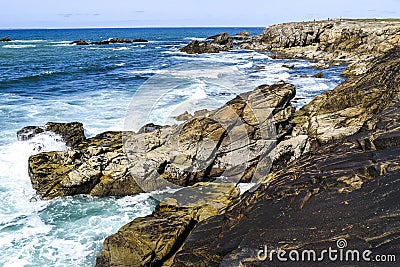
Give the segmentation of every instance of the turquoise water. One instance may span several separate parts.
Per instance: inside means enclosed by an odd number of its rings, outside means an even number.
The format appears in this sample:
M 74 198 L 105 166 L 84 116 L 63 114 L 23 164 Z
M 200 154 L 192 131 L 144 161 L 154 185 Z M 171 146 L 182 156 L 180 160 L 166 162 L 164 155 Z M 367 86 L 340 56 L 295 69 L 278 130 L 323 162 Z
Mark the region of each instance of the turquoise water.
M 344 67 L 334 67 L 324 71 L 324 79 L 298 78 L 301 74 L 311 75 L 316 72 L 307 61 L 272 60 L 266 53 L 251 51 L 235 51 L 209 55 L 186 55 L 177 50 L 193 39 L 207 37 L 223 31 L 234 34 L 247 29 L 252 34 L 262 33 L 262 28 L 188 28 L 150 29 L 93 29 L 59 30 L 14 30 L 0 31 L 0 37 L 7 36 L 15 41 L 0 44 L 0 160 L 0 266 L 93 266 L 97 254 L 105 237 L 117 231 L 121 226 L 139 216 L 149 215 L 157 203 L 153 197 L 156 192 L 121 198 L 98 198 L 86 196 L 59 198 L 49 201 L 38 201 L 27 174 L 27 162 L 29 155 L 42 151 L 67 149 L 56 135 L 40 135 L 29 141 L 16 141 L 16 132 L 26 125 L 43 125 L 49 121 L 65 122 L 80 121 L 84 123 L 86 135 L 90 136 L 106 130 L 122 130 L 126 110 L 134 94 L 141 85 L 160 71 L 167 70 L 177 65 L 202 62 L 206 65 L 213 63 L 223 64 L 234 68 L 248 77 L 251 87 L 265 83 L 270 84 L 283 79 L 298 86 L 298 107 L 306 103 L 316 94 L 333 88 L 342 81 L 340 74 Z M 164 101 L 165 108 L 185 99 L 216 97 L 224 101 L 234 97 L 230 91 L 223 92 L 221 88 L 204 88 L 195 83 L 180 86 L 179 92 Z M 98 41 L 112 37 L 117 37 L 133 39 L 140 38 L 148 39 L 148 43 L 118 44 L 102 46 L 80 46 L 68 45 L 72 40 L 83 39 L 90 41 Z M 158 112 L 151 120 L 157 122 L 169 113 Z M 297 67 L 293 70 L 284 69 L 282 64 L 293 64 Z M 261 65 L 266 67 L 261 70 L 256 69 Z

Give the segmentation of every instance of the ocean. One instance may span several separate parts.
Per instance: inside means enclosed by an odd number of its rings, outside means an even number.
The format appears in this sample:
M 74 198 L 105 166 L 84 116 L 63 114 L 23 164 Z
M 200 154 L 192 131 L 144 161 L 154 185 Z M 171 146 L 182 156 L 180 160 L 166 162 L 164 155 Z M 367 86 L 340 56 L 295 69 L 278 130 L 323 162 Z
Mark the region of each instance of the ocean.
M 16 132 L 26 125 L 44 125 L 47 121 L 60 122 L 80 121 L 84 123 L 86 137 L 108 130 L 123 130 L 127 109 L 133 98 L 144 106 L 149 105 L 149 98 L 158 97 L 159 91 L 149 86 L 143 86 L 149 79 L 153 79 L 160 73 L 182 66 L 219 64 L 234 69 L 248 80 L 248 89 L 263 84 L 271 84 L 281 80 L 296 84 L 297 90 L 295 106 L 299 108 L 310 101 L 312 97 L 324 91 L 332 89 L 344 80 L 340 75 L 345 66 L 335 66 L 323 71 L 323 78 L 300 78 L 301 74 L 310 76 L 320 71 L 312 68 L 313 63 L 303 60 L 291 60 L 271 59 L 266 52 L 236 50 L 217 54 L 189 55 L 179 52 L 179 48 L 195 39 L 202 39 L 225 31 L 232 35 L 247 29 L 251 34 L 260 34 L 264 28 L 137 28 L 131 29 L 70 29 L 48 30 L 0 30 L 0 38 L 6 36 L 14 41 L 0 43 L 0 153 L 0 266 L 93 266 L 104 239 L 118 230 L 121 226 L 137 217 L 150 214 L 158 202 L 156 196 L 164 192 L 151 192 L 119 198 L 113 197 L 100 198 L 82 195 L 78 196 L 58 198 L 48 201 L 39 200 L 31 186 L 28 174 L 28 156 L 43 151 L 68 149 L 58 136 L 50 134 L 42 134 L 28 141 L 17 141 Z M 147 118 L 148 122 L 163 123 L 171 115 L 170 108 L 187 100 L 198 99 L 196 109 L 213 108 L 235 96 L 229 88 L 202 84 L 198 81 L 191 81 L 180 85 L 173 95 L 164 99 L 158 111 Z M 150 42 L 83 46 L 69 45 L 74 40 L 100 41 L 113 37 L 134 39 L 143 38 Z M 140 98 L 142 94 L 135 94 L 141 87 L 147 97 Z M 294 65 L 294 69 L 284 68 L 283 64 Z M 220 100 L 211 104 L 210 98 Z

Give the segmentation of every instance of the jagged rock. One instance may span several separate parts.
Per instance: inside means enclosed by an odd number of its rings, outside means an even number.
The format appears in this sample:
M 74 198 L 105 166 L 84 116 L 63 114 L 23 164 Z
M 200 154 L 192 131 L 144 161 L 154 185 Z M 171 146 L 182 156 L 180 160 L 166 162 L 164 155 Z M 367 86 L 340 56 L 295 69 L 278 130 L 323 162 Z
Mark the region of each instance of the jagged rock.
M 11 39 L 7 37 L 2 37 L 4 38 L 0 38 L 0 42 L 10 42 L 11 40 Z
M 103 45 L 119 43 L 132 43 L 132 40 L 131 40 L 124 38 L 109 38 L 109 39 L 96 42 L 92 42 L 91 44 L 98 45 Z
M 181 52 L 185 52 L 189 54 L 213 53 L 217 53 L 221 51 L 226 51 L 232 48 L 233 46 L 233 38 L 229 36 L 230 35 L 224 32 L 210 37 L 209 36 L 205 42 L 201 42 L 197 40 L 195 40 L 191 41 L 188 45 L 180 49 Z
M 324 62 L 325 61 L 321 61 L 317 63 L 313 65 L 312 64 L 312 68 L 319 69 L 325 69 L 329 68 L 330 65 Z
M 29 140 L 38 134 L 45 132 L 44 127 L 36 126 L 26 126 L 17 132 L 17 139 L 20 141 L 24 141 Z
M 38 134 L 48 131 L 60 135 L 65 142 L 68 147 L 73 147 L 82 142 L 85 138 L 83 124 L 79 122 L 63 123 L 48 122 L 45 126 L 28 126 L 23 128 L 17 132 L 17 136 L 18 140 L 23 141 L 29 140 Z
M 296 66 L 292 65 L 283 64 L 282 67 L 285 68 L 291 69 L 295 69 L 295 67 Z
M 318 72 L 317 74 L 312 75 L 312 77 L 317 78 L 322 78 L 323 77 L 323 73 L 322 72 Z
M 324 145 L 312 154 L 305 155 L 267 177 L 262 185 L 252 193 L 246 193 L 239 202 L 230 206 L 225 213 L 200 222 L 188 236 L 182 248 L 175 256 L 173 266 L 259 266 L 263 266 L 270 261 L 265 262 L 257 260 L 257 253 L 266 246 L 270 249 L 283 249 L 288 253 L 291 249 L 316 251 L 317 255 L 329 247 L 337 248 L 336 241 L 341 238 L 345 238 L 348 244 L 346 249 L 371 250 L 373 255 L 382 254 L 396 255 L 400 247 L 397 237 L 400 233 L 398 222 L 400 204 L 397 200 L 400 196 L 400 167 L 398 160 L 400 153 L 400 123 L 399 119 L 400 109 L 400 101 L 388 108 L 367 121 L 359 132 L 343 140 Z M 292 262 L 279 262 L 279 266 L 291 266 Z M 302 266 L 309 266 L 310 262 L 299 262 L 295 265 Z M 321 263 L 332 264 L 326 256 Z M 275 255 L 273 262 L 278 262 Z
M 79 40 L 71 42 L 70 44 L 75 45 L 89 45 L 89 43 L 84 40 L 80 39 Z
M 239 33 L 234 36 L 233 35 L 233 39 L 238 40 L 244 40 L 248 39 L 250 34 L 249 33 L 248 31 L 243 31 Z
M 347 80 L 338 86 L 333 91 L 328 91 L 317 96 L 308 104 L 298 111 L 296 113 L 293 121 L 296 125 L 294 131 L 294 135 L 303 134 L 310 136 L 318 144 L 325 143 L 333 139 L 337 139 L 357 132 L 366 121 L 384 109 L 392 105 L 399 100 L 400 60 L 400 48 L 398 47 L 391 50 L 381 57 L 372 61 L 370 68 L 363 74 L 350 76 Z
M 61 123 L 49 122 L 45 124 L 44 128 L 46 131 L 50 131 L 60 135 L 66 143 L 66 145 L 70 147 L 74 147 L 76 146 L 86 139 L 84 132 L 83 124 L 79 122 Z
M 133 42 L 148 42 L 148 40 L 140 38 L 131 40 Z
M 96 267 L 115 266 L 156 266 L 166 261 L 174 255 L 186 237 L 196 224 L 208 218 L 222 213 L 228 204 L 239 195 L 234 184 L 199 183 L 192 187 L 185 188 L 177 192 L 171 197 L 164 199 L 157 207 L 153 214 L 142 218 L 138 218 L 122 227 L 116 234 L 110 236 L 104 241 L 102 251 L 98 254 L 96 262 Z
M 193 116 L 189 113 L 186 111 L 185 112 L 175 117 L 176 120 L 179 121 L 187 121 L 193 118 Z
M 107 132 L 85 140 L 74 146 L 71 151 L 46 152 L 31 156 L 29 160 L 29 172 L 34 189 L 45 199 L 61 196 L 77 194 L 89 194 L 98 196 L 135 194 L 139 192 L 156 190 L 166 183 L 182 186 L 188 186 L 198 182 L 212 180 L 223 174 L 229 181 L 236 182 L 262 178 L 260 172 L 265 172 L 268 163 L 267 159 L 260 161 L 273 147 L 292 131 L 292 125 L 288 122 L 294 114 L 294 109 L 289 102 L 295 96 L 295 86 L 281 82 L 271 86 L 263 85 L 230 101 L 221 108 L 211 111 L 206 111 L 205 116 L 198 116 L 180 125 L 168 126 L 146 125 L 139 133 L 123 132 Z
M 147 124 L 140 128 L 138 132 L 139 134 L 142 133 L 149 133 L 153 132 L 162 128 L 162 126 L 160 125 L 156 125 L 152 123 L 148 123 L 150 124 Z

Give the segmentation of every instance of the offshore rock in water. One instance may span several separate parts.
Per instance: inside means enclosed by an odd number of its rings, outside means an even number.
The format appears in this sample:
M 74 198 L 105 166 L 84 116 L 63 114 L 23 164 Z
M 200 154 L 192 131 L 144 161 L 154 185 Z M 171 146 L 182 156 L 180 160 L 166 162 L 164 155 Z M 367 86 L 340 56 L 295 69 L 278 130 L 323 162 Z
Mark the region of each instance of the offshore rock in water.
M 73 45 L 89 45 L 89 43 L 84 40 L 80 39 L 75 41 L 74 41 L 69 44 Z
M 29 160 L 29 172 L 34 189 L 44 198 L 80 194 L 89 194 L 99 196 L 115 195 L 120 196 L 156 190 L 163 181 L 182 186 L 192 185 L 198 182 L 212 180 L 224 174 L 236 181 L 250 181 L 253 176 L 259 176 L 256 166 L 263 166 L 268 163 L 261 160 L 274 146 L 276 141 L 280 142 L 293 130 L 289 121 L 293 116 L 294 110 L 289 101 L 295 96 L 295 86 L 283 82 L 271 86 L 263 85 L 230 101 L 221 108 L 208 112 L 203 116 L 199 115 L 180 125 L 166 126 L 147 125 L 141 133 L 125 132 L 107 132 L 85 140 L 74 146 L 71 151 L 46 152 L 31 156 Z
M 121 38 L 110 38 L 106 40 L 92 42 L 88 42 L 84 40 L 81 39 L 76 41 L 71 42 L 70 44 L 81 45 L 106 45 L 111 44 L 126 43 L 143 42 L 147 42 L 149 41 L 141 38 L 130 40 L 131 39 Z
M 79 122 L 63 123 L 48 122 L 43 126 L 28 126 L 23 128 L 17 132 L 17 136 L 18 140 L 23 141 L 28 140 L 41 133 L 46 132 L 52 132 L 61 136 L 66 143 L 66 146 L 73 147 L 82 142 L 85 138 L 83 124 Z
M 2 37 L 4 38 L 0 38 L 0 42 L 10 42 L 11 40 L 11 39 L 7 37 Z
M 217 35 L 212 36 L 207 38 L 207 40 L 203 42 L 196 40 L 194 40 L 191 42 L 186 46 L 180 49 L 181 52 L 185 52 L 189 54 L 215 53 L 217 53 L 221 51 L 226 51 L 233 48 L 233 38 L 229 36 L 230 35 L 224 32 Z

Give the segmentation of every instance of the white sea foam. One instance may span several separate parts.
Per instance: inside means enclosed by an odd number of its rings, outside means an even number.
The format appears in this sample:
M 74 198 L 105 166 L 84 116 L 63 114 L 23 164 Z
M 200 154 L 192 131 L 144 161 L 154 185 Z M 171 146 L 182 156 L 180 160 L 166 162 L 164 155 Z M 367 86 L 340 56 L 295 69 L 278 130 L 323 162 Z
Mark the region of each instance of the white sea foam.
M 5 45 L 1 47 L 5 48 L 14 49 L 31 48 L 35 48 L 37 46 L 35 45 Z
M 238 188 L 241 196 L 243 194 L 247 191 L 256 185 L 256 183 L 238 183 L 236 186 L 237 190 Z
M 12 40 L 11 42 L 26 43 L 36 43 L 45 42 L 48 40 L 37 39 L 39 40 Z
M 126 47 L 116 47 L 118 48 L 113 48 L 114 51 L 128 50 L 130 48 Z
M 189 40 L 193 41 L 194 40 L 201 41 L 205 41 L 206 39 L 206 38 L 192 37 L 185 37 L 184 40 Z

